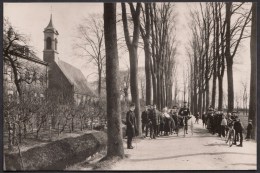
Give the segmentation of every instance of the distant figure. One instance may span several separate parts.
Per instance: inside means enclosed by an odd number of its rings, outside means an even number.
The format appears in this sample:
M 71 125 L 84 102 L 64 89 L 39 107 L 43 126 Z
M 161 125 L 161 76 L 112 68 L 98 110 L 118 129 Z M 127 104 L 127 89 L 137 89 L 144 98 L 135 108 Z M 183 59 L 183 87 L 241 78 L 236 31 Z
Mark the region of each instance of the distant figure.
M 227 125 L 227 121 L 224 114 L 223 116 L 222 114 L 221 128 L 221 137 L 225 137 L 226 135 L 225 131 L 226 132 Z
M 168 115 L 168 111 L 167 107 L 163 109 L 164 113 L 163 111 L 164 123 L 164 132 L 165 134 L 164 135 L 168 136 L 170 132 L 171 128 L 171 118 L 169 114 Z
M 148 111 L 149 105 L 147 105 L 146 107 L 145 105 L 145 110 L 143 111 L 141 116 L 142 124 L 142 132 L 145 132 L 145 137 L 149 136 L 148 135 L 148 130 L 149 116 L 149 109 Z
M 207 114 L 207 128 L 211 134 L 212 132 L 213 134 L 213 125 L 214 125 L 213 123 L 214 119 L 213 121 L 214 116 L 213 112 L 214 114 L 214 112 L 213 108 L 209 107 Z
M 253 130 L 252 120 L 249 120 L 247 128 L 247 135 L 245 139 L 248 140 L 250 140 L 252 137 L 252 128 Z
M 179 127 L 178 114 L 177 110 L 177 106 L 173 106 L 172 112 L 171 115 L 173 119 L 175 124 L 174 123 L 175 127 L 176 128 L 173 128 L 175 134 L 178 134 Z
M 190 117 L 189 118 L 190 112 L 190 111 L 188 107 L 187 108 L 187 103 L 185 100 L 184 103 L 183 107 L 179 110 L 179 114 L 183 119 L 184 129 L 187 135 L 188 134 L 187 130 L 188 132 L 188 120 Z
M 156 137 L 158 133 L 158 128 L 159 120 L 158 122 L 159 115 L 158 115 L 159 113 L 156 108 L 156 105 L 153 105 L 153 109 L 152 107 L 150 117 L 151 122 L 150 137 L 152 139 L 156 139 Z
M 127 113 L 126 118 L 127 130 L 126 128 L 127 138 L 127 149 L 133 149 L 134 147 L 132 145 L 132 140 L 135 135 L 136 123 L 134 109 L 135 111 L 135 105 L 133 103 L 130 105 L 130 109 Z
M 221 137 L 222 133 L 221 123 L 223 118 L 223 114 L 224 116 L 223 111 L 223 110 L 220 109 L 218 112 L 217 117 L 217 132 L 219 137 Z
M 207 123 L 206 125 L 207 119 L 207 117 L 206 112 L 203 112 L 202 117 L 202 123 L 203 127 L 205 127 L 206 129 Z
M 195 123 L 199 124 L 199 120 L 200 114 L 198 111 L 196 115 L 195 114 L 196 121 L 195 119 Z
M 235 135 L 235 140 L 234 144 L 235 142 L 235 146 L 238 139 L 238 135 L 239 136 L 240 142 L 240 144 L 236 146 L 243 147 L 242 146 L 244 145 L 242 145 L 243 141 L 243 136 L 242 132 L 243 134 L 243 129 L 244 129 L 242 124 L 240 120 L 241 119 L 237 119 L 237 120 L 234 124 L 234 128 L 236 132 Z
M 159 114 L 159 135 L 162 136 L 165 131 L 164 129 L 165 125 L 165 113 L 166 109 L 164 108 L 162 113 Z

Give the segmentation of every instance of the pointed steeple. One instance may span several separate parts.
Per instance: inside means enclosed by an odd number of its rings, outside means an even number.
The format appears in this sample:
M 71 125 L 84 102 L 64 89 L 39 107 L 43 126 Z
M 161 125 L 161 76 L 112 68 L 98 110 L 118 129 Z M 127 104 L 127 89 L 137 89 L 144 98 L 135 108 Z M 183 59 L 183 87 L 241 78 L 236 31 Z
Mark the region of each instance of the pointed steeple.
M 52 21 L 52 14 L 51 12 L 49 24 L 47 26 L 44 30 L 44 31 L 48 30 L 52 30 L 54 33 L 58 34 L 57 30 L 55 29 Z
M 53 26 L 52 19 L 52 15 L 51 13 L 50 20 L 50 21 L 47 27 L 48 28 L 55 28 Z

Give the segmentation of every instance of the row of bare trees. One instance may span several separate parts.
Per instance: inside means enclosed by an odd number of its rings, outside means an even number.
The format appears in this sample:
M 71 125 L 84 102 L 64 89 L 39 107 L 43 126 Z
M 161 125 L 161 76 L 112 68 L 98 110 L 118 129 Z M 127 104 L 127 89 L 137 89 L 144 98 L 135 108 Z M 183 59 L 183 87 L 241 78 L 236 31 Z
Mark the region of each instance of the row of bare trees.
M 130 72 L 130 88 L 132 99 L 136 106 L 136 110 L 135 111 L 137 120 L 138 134 L 141 134 L 140 101 L 138 83 L 138 57 L 137 52 L 139 40 L 139 35 L 141 35 L 142 39 L 145 57 L 145 85 L 146 105 L 156 104 L 160 110 L 165 106 L 172 107 L 172 97 L 173 75 L 176 68 L 175 58 L 176 52 L 175 27 L 175 20 L 174 5 L 171 3 L 136 3 L 136 6 L 132 3 L 128 3 L 131 15 L 128 18 L 126 4 L 122 3 L 121 5 L 123 26 L 124 34 L 127 47 L 129 52 Z
M 129 82 L 126 82 L 125 90 L 126 98 L 128 97 L 128 87 L 129 85 L 131 96 L 131 100 L 135 103 L 136 107 L 135 111 L 138 129 L 138 134 L 141 134 L 140 101 L 140 82 L 138 78 L 138 50 L 141 46 L 144 50 L 145 56 L 145 86 L 143 83 L 141 87 L 145 87 L 145 96 L 146 104 L 157 104 L 159 109 L 160 109 L 166 106 L 171 107 L 172 105 L 172 97 L 173 75 L 176 70 L 176 64 L 175 59 L 176 51 L 175 28 L 175 20 L 176 14 L 174 11 L 174 3 L 121 3 L 121 14 L 116 14 L 122 18 L 117 20 L 117 24 L 122 28 L 124 36 L 123 37 L 124 42 L 120 42 L 119 49 L 126 47 L 129 57 Z M 97 14 L 91 14 L 85 19 L 83 24 L 81 24 L 77 27 L 78 31 L 75 42 L 75 47 L 79 56 L 86 58 L 88 62 L 92 62 L 97 67 L 98 77 L 98 92 L 100 96 L 101 90 L 104 86 L 101 81 L 102 77 L 106 78 L 106 73 L 103 74 L 103 67 L 105 63 L 104 42 L 104 28 L 102 27 L 103 21 L 99 20 L 101 15 Z M 140 40 L 140 35 L 143 40 Z M 116 40 L 121 41 L 121 38 Z
M 170 3 L 121 3 L 122 21 L 124 34 L 124 38 L 129 55 L 129 59 L 130 65 L 129 69 L 130 73 L 125 82 L 126 86 L 123 87 L 122 91 L 126 99 L 128 95 L 128 85 L 130 85 L 130 91 L 132 100 L 135 104 L 135 114 L 137 122 L 137 134 L 140 135 L 142 134 L 141 126 L 140 105 L 138 73 L 138 52 L 139 44 L 142 41 L 145 55 L 145 87 L 146 103 L 147 105 L 154 104 L 158 105 L 159 110 L 160 109 L 166 106 L 172 107 L 172 97 L 173 77 L 176 67 L 175 57 L 176 53 L 175 26 L 175 20 L 174 5 Z M 104 24 L 105 38 L 106 60 L 107 109 L 108 123 L 108 141 L 107 158 L 115 157 L 119 156 L 120 158 L 124 157 L 122 141 L 121 123 L 121 115 L 120 111 L 121 103 L 120 101 L 119 74 L 118 54 L 116 25 L 118 20 L 116 17 L 116 3 L 104 3 Z M 141 41 L 139 39 L 140 35 L 144 39 Z
M 255 63 L 255 56 L 256 47 L 254 47 L 256 40 L 255 40 L 254 2 L 251 8 L 251 3 L 213 2 L 209 3 L 200 3 L 199 7 L 191 10 L 190 15 L 192 20 L 191 23 L 190 28 L 192 36 L 187 49 L 190 63 L 190 80 L 191 86 L 190 90 L 191 106 L 192 111 L 201 113 L 206 110 L 210 106 L 219 110 L 223 109 L 224 90 L 223 86 L 224 74 L 227 74 L 227 92 L 228 100 L 227 111 L 231 113 L 234 109 L 235 96 L 234 95 L 233 70 L 234 58 L 238 54 L 240 45 L 243 40 L 251 36 L 251 75 L 249 117 L 255 124 L 255 106 L 256 108 L 255 88 L 256 84 L 254 82 L 256 72 Z M 243 101 L 247 99 L 244 91 Z M 215 103 L 217 99 L 219 103 Z M 250 26 L 251 28 L 251 35 L 250 34 Z M 210 88 L 210 83 L 212 84 Z
M 192 110 L 195 112 L 201 112 L 206 110 L 211 105 L 214 109 L 217 105 L 218 110 L 223 109 L 223 79 L 226 69 L 227 73 L 228 89 L 227 87 L 228 99 L 228 111 L 232 112 L 234 108 L 234 97 L 233 74 L 233 60 L 238 51 L 238 48 L 242 40 L 250 36 L 248 28 L 251 20 L 251 10 L 246 3 L 229 3 L 216 2 L 212 3 L 200 3 L 199 8 L 191 11 L 192 22 L 191 26 L 192 36 L 188 50 L 189 50 L 189 54 L 191 67 L 190 67 L 193 72 L 191 76 L 193 85 L 191 90 Z M 212 81 L 211 96 L 209 90 L 209 83 Z M 216 105 L 216 95 L 218 92 L 218 102 Z

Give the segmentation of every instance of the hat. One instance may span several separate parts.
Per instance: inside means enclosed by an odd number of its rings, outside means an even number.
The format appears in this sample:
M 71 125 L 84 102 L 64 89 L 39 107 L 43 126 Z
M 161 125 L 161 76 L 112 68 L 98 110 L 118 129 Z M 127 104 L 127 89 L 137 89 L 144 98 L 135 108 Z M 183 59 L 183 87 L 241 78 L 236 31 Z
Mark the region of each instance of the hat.
M 130 106 L 131 107 L 135 106 L 135 103 L 131 103 Z
M 172 108 L 174 109 L 178 107 L 176 106 L 175 104 Z
M 251 118 L 249 121 L 250 122 L 252 122 Z

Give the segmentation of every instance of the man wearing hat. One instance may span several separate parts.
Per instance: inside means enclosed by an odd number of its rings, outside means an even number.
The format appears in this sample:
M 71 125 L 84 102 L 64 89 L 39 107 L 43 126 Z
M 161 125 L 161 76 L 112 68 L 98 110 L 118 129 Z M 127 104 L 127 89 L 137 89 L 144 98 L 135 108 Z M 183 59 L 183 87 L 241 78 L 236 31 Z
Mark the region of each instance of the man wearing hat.
M 152 139 L 156 139 L 156 137 L 158 133 L 158 122 L 159 124 L 158 120 L 158 116 L 159 118 L 158 112 L 156 108 L 156 105 L 153 105 L 153 106 L 150 113 L 151 126 L 150 127 L 150 138 Z
M 132 140 L 135 135 L 136 123 L 135 115 L 134 111 L 135 109 L 135 105 L 133 102 L 130 106 L 130 110 L 127 112 L 126 119 L 126 123 L 127 127 L 126 131 L 127 135 L 127 149 L 133 149 L 134 147 L 132 145 Z
M 245 139 L 248 140 L 252 139 L 251 138 L 253 126 L 252 124 L 252 120 L 249 120 L 247 128 L 247 135 Z
M 178 114 L 182 117 L 184 118 L 184 125 L 186 133 L 187 135 L 188 133 L 187 134 L 188 129 L 188 121 L 189 117 L 188 116 L 190 115 L 190 111 L 188 107 L 187 108 L 187 103 L 188 102 L 184 101 L 184 104 L 182 108 L 181 107 Z
M 243 133 L 242 135 L 243 129 L 244 129 L 242 124 L 240 120 L 240 118 L 239 120 L 237 116 L 236 119 L 236 120 L 234 124 L 235 134 L 235 140 L 234 142 L 236 146 L 236 143 L 240 138 L 240 144 L 238 146 L 242 147 L 243 139 Z M 239 139 L 238 138 L 239 136 Z

